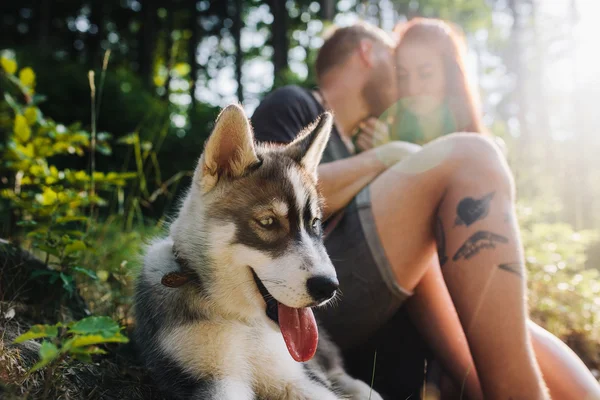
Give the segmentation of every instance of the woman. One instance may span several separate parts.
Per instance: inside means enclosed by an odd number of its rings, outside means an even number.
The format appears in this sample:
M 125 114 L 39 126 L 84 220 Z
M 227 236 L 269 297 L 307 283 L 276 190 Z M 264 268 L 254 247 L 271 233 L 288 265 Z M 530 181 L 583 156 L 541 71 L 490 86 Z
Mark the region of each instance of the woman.
M 459 131 L 464 131 L 485 134 L 479 111 L 479 100 L 466 74 L 464 58 L 465 50 L 464 42 L 450 25 L 439 20 L 418 18 L 399 26 L 394 30 L 400 39 L 396 51 L 398 93 L 399 101 L 386 111 L 379 120 L 373 119 L 364 122 L 355 138 L 356 147 L 360 150 L 366 150 L 390 140 L 396 140 L 420 144 L 424 144 L 441 136 Z M 450 379 L 442 387 L 443 397 L 456 398 L 462 393 L 469 398 L 483 398 L 476 366 L 471 355 L 465 333 L 468 327 L 463 327 L 444 281 L 439 260 L 435 259 L 428 271 L 415 290 L 415 294 L 408 304 L 414 322 L 426 338 Z M 563 343 L 542 328 L 530 321 L 529 332 L 541 370 L 553 399 L 600 399 L 600 386 L 579 358 Z

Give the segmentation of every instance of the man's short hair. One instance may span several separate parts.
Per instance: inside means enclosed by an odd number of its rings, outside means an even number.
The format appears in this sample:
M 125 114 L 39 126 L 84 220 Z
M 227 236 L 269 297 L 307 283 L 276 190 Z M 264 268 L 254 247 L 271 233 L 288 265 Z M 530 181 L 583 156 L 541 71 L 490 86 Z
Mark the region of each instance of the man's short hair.
M 324 36 L 325 40 L 317 55 L 315 65 L 316 79 L 320 81 L 324 74 L 336 66 L 343 64 L 352 53 L 358 46 L 361 40 L 365 39 L 369 39 L 376 43 L 392 48 L 395 47 L 395 42 L 390 35 L 381 29 L 371 24 L 362 21 L 358 21 L 351 25 L 346 27 L 332 27 Z

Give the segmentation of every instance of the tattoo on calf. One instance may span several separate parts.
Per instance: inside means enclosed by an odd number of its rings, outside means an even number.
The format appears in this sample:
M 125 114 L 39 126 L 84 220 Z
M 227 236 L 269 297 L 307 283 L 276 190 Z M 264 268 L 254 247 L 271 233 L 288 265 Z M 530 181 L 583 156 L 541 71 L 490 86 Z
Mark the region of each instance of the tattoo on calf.
M 519 262 L 513 262 L 515 263 L 510 263 L 500 264 L 498 267 L 503 270 L 513 273 L 522 278 L 524 269 L 523 264 Z
M 464 198 L 458 203 L 457 210 L 457 217 L 454 225 L 463 225 L 469 226 L 479 220 L 483 219 L 488 215 L 490 204 L 495 192 L 490 192 L 480 199 L 476 199 L 469 197 Z
M 453 257 L 453 261 L 457 261 L 461 258 L 468 259 L 478 254 L 482 249 L 491 248 L 495 248 L 498 243 L 508 243 L 508 238 L 488 231 L 478 231 L 470 236 L 460 248 Z
M 442 266 L 447 262 L 448 258 L 446 254 L 446 242 L 445 235 L 441 218 L 438 216 L 436 221 L 435 234 L 437 246 L 437 250 L 440 266 Z

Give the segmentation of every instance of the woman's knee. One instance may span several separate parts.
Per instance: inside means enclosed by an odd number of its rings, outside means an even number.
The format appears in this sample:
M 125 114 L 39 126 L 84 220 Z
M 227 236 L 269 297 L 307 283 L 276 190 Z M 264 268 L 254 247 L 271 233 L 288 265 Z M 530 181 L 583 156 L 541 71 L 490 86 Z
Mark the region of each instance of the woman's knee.
M 446 145 L 452 148 L 451 162 L 454 168 L 453 178 L 458 180 L 465 179 L 471 182 L 478 180 L 495 185 L 499 185 L 510 191 L 512 196 L 514 189 L 514 182 L 512 173 L 507 163 L 502 150 L 494 140 L 481 134 L 465 133 L 456 133 L 446 137 Z

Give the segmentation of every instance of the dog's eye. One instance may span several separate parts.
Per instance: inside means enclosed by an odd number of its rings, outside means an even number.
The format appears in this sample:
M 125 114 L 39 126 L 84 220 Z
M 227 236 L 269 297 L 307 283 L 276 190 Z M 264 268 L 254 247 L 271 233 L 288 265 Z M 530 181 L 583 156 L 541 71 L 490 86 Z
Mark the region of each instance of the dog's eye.
M 271 217 L 266 217 L 258 220 L 259 224 L 263 227 L 268 228 L 274 226 L 275 220 Z
M 315 233 L 320 234 L 321 232 L 321 220 L 317 218 L 314 218 L 312 222 L 312 228 Z

